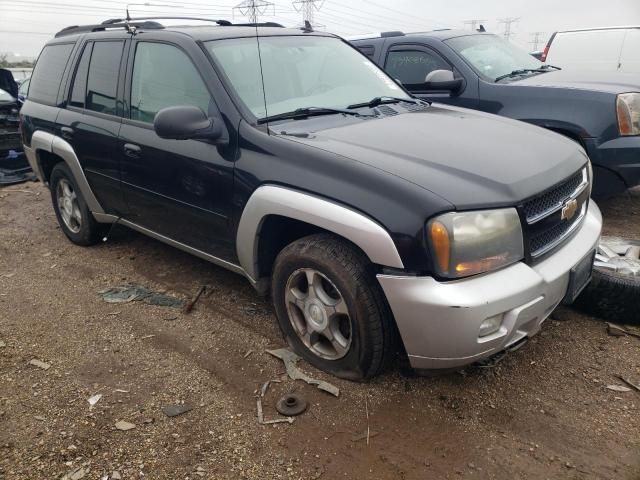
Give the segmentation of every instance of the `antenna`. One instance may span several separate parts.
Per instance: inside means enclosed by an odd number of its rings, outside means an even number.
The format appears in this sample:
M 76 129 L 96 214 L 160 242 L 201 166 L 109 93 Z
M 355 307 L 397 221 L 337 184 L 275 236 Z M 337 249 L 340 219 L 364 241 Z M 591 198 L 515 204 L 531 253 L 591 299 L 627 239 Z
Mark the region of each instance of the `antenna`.
M 488 21 L 485 19 L 473 19 L 465 21 L 464 20 L 464 25 L 468 25 L 470 26 L 470 30 L 474 31 L 478 30 L 475 28 L 480 24 L 481 26 L 482 22 Z

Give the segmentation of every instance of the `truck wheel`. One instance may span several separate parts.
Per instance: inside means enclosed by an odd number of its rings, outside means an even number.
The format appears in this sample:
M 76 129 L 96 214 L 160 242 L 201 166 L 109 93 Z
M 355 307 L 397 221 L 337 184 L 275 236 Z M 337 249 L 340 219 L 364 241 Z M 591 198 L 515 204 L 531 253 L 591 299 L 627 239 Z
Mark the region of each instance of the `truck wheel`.
M 105 226 L 96 222 L 91 213 L 83 197 L 69 168 L 64 162 L 57 163 L 51 173 L 49 182 L 53 205 L 59 225 L 65 234 L 73 243 L 84 246 L 93 245 L 100 242 L 106 230 Z
M 584 310 L 608 321 L 625 324 L 640 324 L 640 241 L 627 240 L 614 237 L 602 237 L 599 244 L 594 266 L 593 278 L 591 284 L 579 298 L 578 305 Z
M 272 295 L 279 324 L 285 338 L 294 351 L 316 367 L 339 377 L 354 380 L 364 380 L 378 374 L 391 356 L 395 341 L 395 329 L 381 289 L 376 281 L 372 266 L 365 255 L 352 245 L 330 234 L 317 234 L 300 239 L 285 247 L 276 258 L 272 281 Z

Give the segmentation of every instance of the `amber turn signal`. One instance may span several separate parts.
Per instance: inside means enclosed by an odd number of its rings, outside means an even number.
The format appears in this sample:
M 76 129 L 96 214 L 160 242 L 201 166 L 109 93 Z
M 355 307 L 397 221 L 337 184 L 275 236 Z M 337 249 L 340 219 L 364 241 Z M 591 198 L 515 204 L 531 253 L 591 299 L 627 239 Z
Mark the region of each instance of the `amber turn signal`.
M 439 269 L 441 273 L 447 273 L 449 269 L 450 253 L 450 240 L 448 231 L 444 225 L 437 221 L 431 222 L 430 231 L 431 241 L 438 265 Z

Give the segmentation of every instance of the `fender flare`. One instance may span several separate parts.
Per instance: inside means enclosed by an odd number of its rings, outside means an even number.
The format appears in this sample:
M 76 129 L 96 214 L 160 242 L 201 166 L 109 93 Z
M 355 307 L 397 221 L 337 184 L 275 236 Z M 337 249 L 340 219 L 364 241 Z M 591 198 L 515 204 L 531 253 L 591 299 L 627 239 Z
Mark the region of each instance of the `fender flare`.
M 378 223 L 361 213 L 342 205 L 317 196 L 292 189 L 273 185 L 264 185 L 254 191 L 244 208 L 238 227 L 236 238 L 237 253 L 240 264 L 252 282 L 258 282 L 258 249 L 260 232 L 266 217 L 270 215 L 277 215 L 305 222 L 332 232 L 345 238 L 361 248 L 373 263 L 395 268 L 403 269 L 404 265 L 395 245 L 388 232 Z
M 44 151 L 55 154 L 63 159 L 71 171 L 78 186 L 91 212 L 95 215 L 106 214 L 90 187 L 78 158 L 72 146 L 63 139 L 50 133 L 39 130 L 32 135 L 30 148 L 24 148 L 30 158 L 30 163 L 37 168 L 36 172 L 43 182 L 44 178 L 38 154 L 39 151 Z

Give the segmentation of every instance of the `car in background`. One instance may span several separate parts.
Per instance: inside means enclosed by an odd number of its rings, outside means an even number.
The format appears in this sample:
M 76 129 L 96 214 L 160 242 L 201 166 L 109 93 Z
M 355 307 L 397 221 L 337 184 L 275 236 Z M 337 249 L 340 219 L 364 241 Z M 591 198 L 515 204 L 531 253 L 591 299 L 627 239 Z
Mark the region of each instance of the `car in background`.
M 566 69 L 591 71 L 632 73 L 640 74 L 640 26 L 633 26 L 629 27 L 613 27 L 560 31 L 553 34 L 549 40 L 542 55 L 541 60 Z
M 450 30 L 440 30 L 431 32 L 411 34 L 389 32 L 350 40 L 358 49 L 384 69 L 416 98 L 479 110 L 527 122 L 561 134 L 580 144 L 591 158 L 594 169 L 594 196 L 603 196 L 621 192 L 640 183 L 640 76 L 614 72 L 578 73 L 542 63 L 523 50 L 493 34 Z M 513 157 L 516 162 L 522 153 L 514 147 Z
M 24 103 L 27 97 L 30 82 L 30 78 L 26 79 L 20 84 L 18 92 L 18 100 L 22 103 Z
M 19 112 L 21 104 L 14 96 L 4 90 L 0 90 L 0 185 L 17 183 L 35 178 L 27 159 L 24 154 L 21 143 L 21 138 L 19 130 Z

